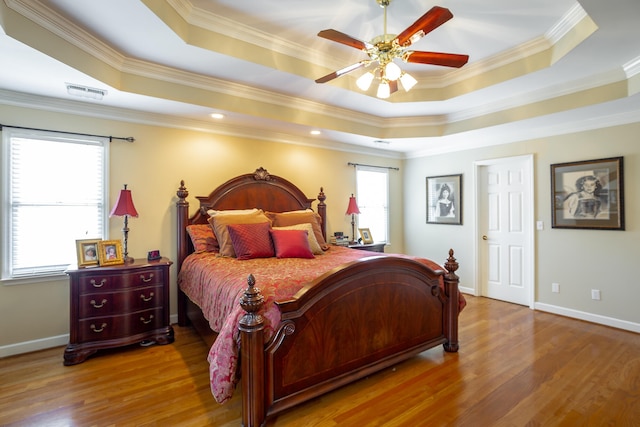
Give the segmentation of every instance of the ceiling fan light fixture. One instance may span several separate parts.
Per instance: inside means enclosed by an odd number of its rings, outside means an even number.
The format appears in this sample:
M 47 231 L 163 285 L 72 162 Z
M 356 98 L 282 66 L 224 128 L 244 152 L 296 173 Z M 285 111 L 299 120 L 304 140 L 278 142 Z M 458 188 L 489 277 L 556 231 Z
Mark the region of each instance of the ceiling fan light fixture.
M 417 83 L 417 81 L 414 77 L 409 74 L 405 72 L 403 72 L 399 78 L 402 86 L 405 91 L 405 92 L 409 92 Z
M 409 42 L 408 45 L 414 44 L 415 43 L 421 39 L 423 36 L 424 38 L 425 33 L 422 29 L 414 34 L 409 38 Z
M 385 74 L 388 80 L 394 81 L 398 79 L 401 75 L 402 71 L 398 65 L 393 62 L 389 62 L 385 67 Z
M 378 87 L 377 93 L 377 97 L 383 99 L 387 99 L 390 95 L 390 86 L 388 82 L 389 81 L 383 80 Z
M 384 22 L 383 33 L 366 42 L 339 31 L 331 29 L 319 31 L 318 36 L 365 52 L 368 58 L 345 68 L 335 71 L 315 80 L 318 83 L 325 83 L 360 68 L 375 64 L 375 69 L 361 76 L 356 81 L 358 87 L 363 91 L 367 91 L 374 80 L 380 81 L 377 93 L 378 98 L 386 98 L 397 91 L 399 83 L 407 93 L 417 83 L 416 79 L 404 72 L 394 61 L 400 59 L 407 63 L 434 65 L 459 68 L 467 63 L 470 56 L 450 53 L 408 50 L 414 43 L 452 18 L 453 15 L 449 9 L 435 5 L 403 31 L 396 35 L 387 32 L 387 8 L 392 0 L 375 0 L 384 9 L 383 18 Z
M 371 84 L 375 77 L 373 73 L 374 72 L 367 72 L 358 78 L 356 82 L 357 85 L 361 90 L 366 91 L 370 88 Z

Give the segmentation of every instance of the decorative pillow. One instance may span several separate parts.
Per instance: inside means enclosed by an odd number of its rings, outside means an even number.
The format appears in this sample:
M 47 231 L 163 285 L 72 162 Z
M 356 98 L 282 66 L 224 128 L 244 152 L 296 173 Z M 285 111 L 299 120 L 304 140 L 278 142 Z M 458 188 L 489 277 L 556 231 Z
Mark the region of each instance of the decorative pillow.
M 187 232 L 191 239 L 194 249 L 196 253 L 203 252 L 217 252 L 219 248 L 218 242 L 214 234 L 213 230 L 209 224 L 194 224 L 186 227 Z
M 271 219 L 273 227 L 284 227 L 299 224 L 309 223 L 312 225 L 313 231 L 317 241 L 322 249 L 325 250 L 329 249 L 329 248 L 322 234 L 321 223 L 321 219 L 320 215 L 311 210 L 304 210 L 300 211 L 293 211 L 281 213 L 268 212 L 264 213 Z
M 259 210 L 256 208 L 251 208 L 253 209 L 231 210 L 215 210 L 211 209 L 207 210 L 207 214 L 210 216 L 223 215 L 236 215 L 241 214 L 239 215 L 255 213 Z
M 246 224 L 231 224 L 227 226 L 228 231 L 236 257 L 240 260 L 245 260 L 255 258 L 267 258 L 275 255 L 271 238 L 269 231 L 270 229 L 270 222 L 262 222 L 264 223 Z
M 270 231 L 274 246 L 277 259 L 278 258 L 315 258 L 308 244 L 308 234 L 306 230 L 283 230 L 271 229 Z
M 227 226 L 231 224 L 239 224 L 270 223 L 270 221 L 261 210 L 257 210 L 256 212 L 247 214 L 221 215 L 217 215 L 209 218 L 208 220 L 212 227 L 215 235 L 220 247 L 219 251 L 221 256 L 235 257 L 235 253 L 232 242 L 229 236 Z
M 308 239 L 309 245 L 311 250 L 314 255 L 320 255 L 324 253 L 317 240 L 313 231 L 312 224 L 308 223 L 299 224 L 283 227 L 273 227 L 274 230 L 303 230 L 307 231 L 308 235 Z

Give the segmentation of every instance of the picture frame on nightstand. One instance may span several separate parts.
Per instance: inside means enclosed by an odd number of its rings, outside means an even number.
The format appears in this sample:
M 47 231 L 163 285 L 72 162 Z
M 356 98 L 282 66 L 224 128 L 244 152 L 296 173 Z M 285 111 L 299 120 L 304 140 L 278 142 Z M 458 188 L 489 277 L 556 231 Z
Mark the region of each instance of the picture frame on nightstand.
M 117 265 L 124 264 L 124 260 L 122 246 L 122 242 L 119 240 L 107 240 L 98 242 L 98 250 L 99 264 L 102 266 Z
M 99 262 L 98 249 L 98 244 L 102 239 L 82 239 L 80 240 L 76 240 L 77 260 L 78 267 L 84 267 L 97 266 Z
M 363 244 L 370 244 L 374 243 L 371 233 L 369 228 L 359 228 L 358 230 Z

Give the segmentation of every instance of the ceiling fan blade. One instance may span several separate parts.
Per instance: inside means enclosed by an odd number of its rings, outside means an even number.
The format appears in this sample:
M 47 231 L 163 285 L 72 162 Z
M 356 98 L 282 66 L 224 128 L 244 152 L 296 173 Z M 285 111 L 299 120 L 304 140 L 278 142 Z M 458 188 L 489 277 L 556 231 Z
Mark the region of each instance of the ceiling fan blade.
M 315 80 L 316 83 L 325 83 L 343 75 L 353 71 L 367 65 L 370 61 L 363 60 L 357 63 L 351 65 L 342 69 L 335 71 L 329 74 Z
M 403 61 L 410 63 L 416 63 L 427 64 L 451 67 L 460 68 L 468 62 L 469 55 L 434 52 L 418 51 L 407 51 L 403 56 Z
M 373 47 L 370 43 L 362 41 L 339 31 L 331 29 L 326 29 L 328 30 L 323 30 L 318 33 L 318 36 L 323 38 L 343 44 L 361 50 L 365 50 L 369 49 Z
M 434 6 L 415 22 L 396 37 L 399 45 L 403 47 L 407 47 L 452 18 L 453 18 L 453 14 L 446 8 Z

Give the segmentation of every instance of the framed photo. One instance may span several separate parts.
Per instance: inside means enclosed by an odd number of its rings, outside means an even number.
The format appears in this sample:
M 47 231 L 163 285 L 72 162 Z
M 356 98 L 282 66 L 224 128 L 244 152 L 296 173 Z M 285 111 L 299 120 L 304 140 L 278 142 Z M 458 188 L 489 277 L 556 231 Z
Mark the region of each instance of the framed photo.
M 124 261 L 122 248 L 122 244 L 120 240 L 108 240 L 104 241 L 100 241 L 98 244 L 98 248 L 99 264 L 102 266 L 115 265 L 124 264 Z
M 97 266 L 99 261 L 98 258 L 98 243 L 101 239 L 84 239 L 82 240 L 76 240 L 77 259 L 78 267 Z
M 358 230 L 362 240 L 362 244 L 370 244 L 374 243 L 371 233 L 369 228 L 359 228 Z
M 445 224 L 462 225 L 462 174 L 456 175 L 452 175 L 428 177 L 426 179 L 427 223 Z
M 551 164 L 552 228 L 596 229 L 601 230 L 625 230 L 624 198 L 623 157 L 608 158 L 557 164 Z

